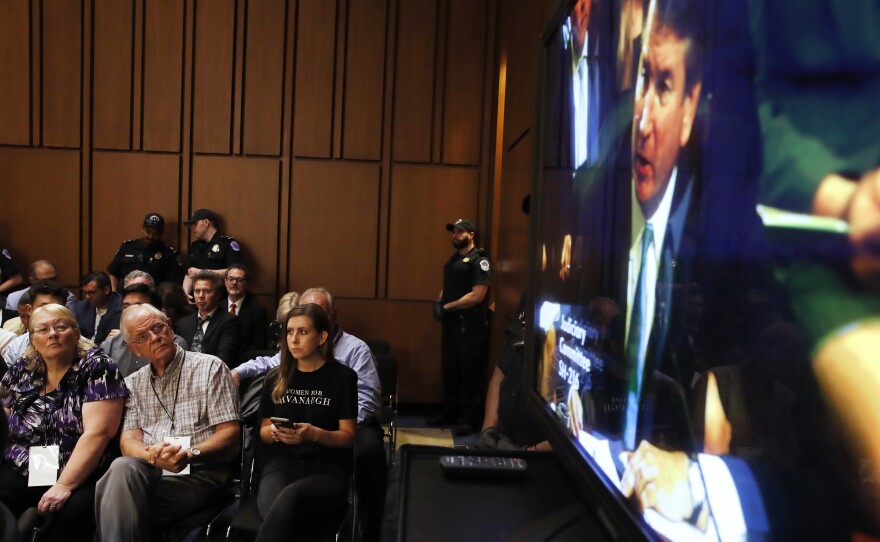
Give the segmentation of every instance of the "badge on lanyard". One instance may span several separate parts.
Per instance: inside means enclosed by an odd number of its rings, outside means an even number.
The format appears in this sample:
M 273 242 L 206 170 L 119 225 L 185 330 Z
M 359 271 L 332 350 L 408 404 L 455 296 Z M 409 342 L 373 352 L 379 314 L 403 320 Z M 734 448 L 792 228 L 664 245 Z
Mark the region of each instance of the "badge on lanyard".
M 53 486 L 57 481 L 59 466 L 59 445 L 50 445 L 48 446 L 33 446 L 29 448 L 29 468 L 28 487 L 43 486 Z
M 171 445 L 180 445 L 182 450 L 188 450 L 190 447 L 191 437 L 187 436 L 176 437 L 170 436 L 166 436 L 161 440 Z M 176 473 L 163 469 L 162 475 L 166 476 L 171 476 L 186 475 L 190 474 L 190 466 L 188 463 L 187 466 L 179 472 Z

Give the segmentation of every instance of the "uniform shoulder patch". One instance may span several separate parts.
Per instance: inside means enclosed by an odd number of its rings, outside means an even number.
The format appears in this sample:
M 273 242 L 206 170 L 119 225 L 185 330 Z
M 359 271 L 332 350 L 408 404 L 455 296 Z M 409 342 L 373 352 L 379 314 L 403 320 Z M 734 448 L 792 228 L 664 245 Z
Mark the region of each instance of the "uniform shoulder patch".
M 234 240 L 232 240 L 229 245 L 232 249 L 236 251 L 240 251 L 240 245 Z
M 2 254 L 4 256 L 8 259 L 12 259 L 8 249 L 3 249 Z
M 483 272 L 488 272 L 490 269 L 490 264 L 488 260 L 484 259 L 480 261 L 480 267 Z

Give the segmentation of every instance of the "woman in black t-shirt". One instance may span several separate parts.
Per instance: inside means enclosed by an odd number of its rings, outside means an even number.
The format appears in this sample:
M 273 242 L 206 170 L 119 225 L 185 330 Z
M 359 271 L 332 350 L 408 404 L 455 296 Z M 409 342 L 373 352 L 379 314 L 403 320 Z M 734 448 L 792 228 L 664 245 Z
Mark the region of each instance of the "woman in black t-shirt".
M 280 365 L 267 376 L 261 400 L 261 422 L 260 436 L 268 458 L 262 473 L 257 499 L 259 512 L 264 519 L 257 541 L 309 539 L 328 530 L 328 523 L 341 515 L 347 504 L 347 477 L 351 470 L 356 426 L 357 403 L 356 372 L 333 359 L 332 324 L 322 308 L 314 303 L 294 307 L 286 317 L 286 348 L 281 349 Z M 281 423 L 279 417 L 290 421 Z

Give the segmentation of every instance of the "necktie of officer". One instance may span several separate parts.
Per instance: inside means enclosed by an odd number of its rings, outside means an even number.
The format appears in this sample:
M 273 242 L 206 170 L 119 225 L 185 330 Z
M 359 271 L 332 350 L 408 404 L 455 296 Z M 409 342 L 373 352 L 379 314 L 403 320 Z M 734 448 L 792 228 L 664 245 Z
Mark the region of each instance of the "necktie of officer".
M 626 411 L 623 442 L 625 449 L 631 450 L 635 449 L 636 432 L 643 380 L 644 360 L 641 354 L 643 340 L 646 336 L 646 327 L 649 322 L 650 318 L 647 314 L 648 305 L 646 297 L 648 292 L 646 268 L 648 264 L 648 252 L 653 240 L 653 229 L 651 224 L 646 224 L 642 239 L 641 256 L 637 285 L 632 308 L 629 334 L 626 346 L 626 362 L 629 379 L 627 394 Z
M 210 316 L 204 317 L 206 318 L 197 317 L 197 325 L 190 350 L 194 352 L 202 352 L 202 342 L 204 338 L 203 324 L 210 320 Z
M 234 302 L 230 304 L 230 307 L 229 312 L 234 315 L 236 314 L 236 302 L 235 304 Z

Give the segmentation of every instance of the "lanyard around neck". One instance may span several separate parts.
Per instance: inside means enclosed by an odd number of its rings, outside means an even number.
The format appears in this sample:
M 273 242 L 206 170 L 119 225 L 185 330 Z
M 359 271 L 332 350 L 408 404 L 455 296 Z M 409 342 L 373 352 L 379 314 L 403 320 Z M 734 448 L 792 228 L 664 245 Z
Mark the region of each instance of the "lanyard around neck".
M 171 423 L 171 432 L 174 433 L 175 416 L 181 378 L 182 380 L 182 370 L 185 360 L 186 352 L 184 351 L 180 366 L 178 371 L 178 375 L 173 403 L 171 413 L 162 401 L 155 389 L 154 380 L 152 376 L 150 378 L 150 382 L 152 390 L 157 400 L 164 411 L 169 418 Z

